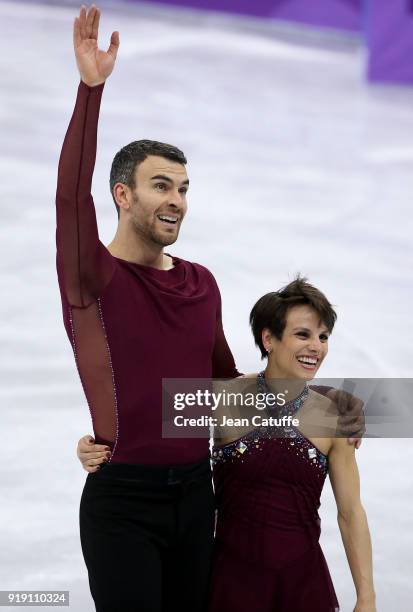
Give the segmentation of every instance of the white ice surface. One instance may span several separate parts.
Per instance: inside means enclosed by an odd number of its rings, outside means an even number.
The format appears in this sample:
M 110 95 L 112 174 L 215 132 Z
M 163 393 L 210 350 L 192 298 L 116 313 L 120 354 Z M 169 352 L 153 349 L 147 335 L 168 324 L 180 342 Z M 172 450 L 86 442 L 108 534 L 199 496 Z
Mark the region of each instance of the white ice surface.
M 121 46 L 116 70 L 104 89 L 94 190 L 102 239 L 108 244 L 115 230 L 116 216 L 107 185 L 113 153 L 129 141 L 145 137 L 175 143 L 189 156 L 190 212 L 172 253 L 208 266 L 215 273 L 222 291 L 225 331 L 241 371 L 254 371 L 261 365 L 246 325 L 250 308 L 259 295 L 278 288 L 300 270 L 337 305 L 339 319 L 330 344 L 330 354 L 321 374 L 326 377 L 413 377 L 412 295 L 413 89 L 367 86 L 363 80 L 364 52 L 354 41 L 311 35 L 254 21 L 117 3 L 103 13 L 102 42 L 111 30 L 120 30 Z M 0 1 L 0 140 L 0 183 L 1 187 L 0 260 L 1 432 L 0 589 L 70 589 L 73 612 L 93 610 L 78 537 L 77 512 L 84 475 L 75 457 L 75 441 L 92 428 L 62 321 L 55 271 L 54 200 L 58 154 L 73 107 L 78 79 L 71 46 L 73 9 Z M 413 444 L 411 440 L 369 440 L 358 451 L 364 501 L 373 538 L 378 611 L 409 612 L 413 600 L 412 567 Z M 356 599 L 337 527 L 334 503 L 329 483 L 325 488 L 321 512 L 323 527 L 322 542 L 343 611 L 351 611 Z

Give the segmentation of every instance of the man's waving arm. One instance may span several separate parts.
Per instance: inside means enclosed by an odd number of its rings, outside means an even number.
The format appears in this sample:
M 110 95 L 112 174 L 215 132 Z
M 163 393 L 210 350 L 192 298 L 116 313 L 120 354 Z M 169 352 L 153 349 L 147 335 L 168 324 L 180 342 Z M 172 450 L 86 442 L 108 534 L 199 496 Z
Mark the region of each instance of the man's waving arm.
M 113 70 L 119 45 L 119 36 L 117 32 L 113 32 L 108 52 L 98 50 L 97 41 L 100 13 L 98 9 L 92 5 L 88 12 L 83 6 L 74 23 L 74 49 L 81 78 L 75 107 L 64 142 L 59 162 L 58 179 L 56 198 L 57 222 L 56 240 L 57 248 L 57 263 L 60 285 L 68 301 L 72 306 L 85 307 L 97 298 L 110 279 L 113 272 L 113 260 L 109 253 L 99 240 L 95 211 L 91 190 L 92 179 L 96 155 L 97 129 L 101 97 L 105 81 Z

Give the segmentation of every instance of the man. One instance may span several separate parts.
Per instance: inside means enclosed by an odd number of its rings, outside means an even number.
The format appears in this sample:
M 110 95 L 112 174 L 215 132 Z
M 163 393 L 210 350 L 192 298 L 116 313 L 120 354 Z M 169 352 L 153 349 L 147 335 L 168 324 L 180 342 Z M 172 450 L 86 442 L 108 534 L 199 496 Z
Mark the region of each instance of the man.
M 219 289 L 207 268 L 165 255 L 164 247 L 175 242 L 187 209 L 186 194 L 189 185 L 184 154 L 173 146 L 150 141 L 133 142 L 116 154 L 111 173 L 111 191 L 120 215 L 116 235 L 107 249 L 99 240 L 93 201 L 90 191 L 95 158 L 98 115 L 104 84 L 114 67 L 119 46 L 119 33 L 113 32 L 107 53 L 97 48 L 100 11 L 93 5 L 87 12 L 84 6 L 74 24 L 74 48 L 81 79 L 75 109 L 66 135 L 59 164 L 57 195 L 57 265 L 65 324 L 91 411 L 96 440 L 112 448 L 111 464 L 87 480 L 81 501 L 80 524 L 82 547 L 97 612 L 183 610 L 195 612 L 205 605 L 214 523 L 214 505 L 207 440 L 161 440 L 161 377 L 231 377 L 239 375 L 222 331 Z
M 99 453 L 111 449 L 110 462 L 87 477 L 80 508 L 80 527 L 82 547 L 97 612 L 156 612 L 174 610 L 197 612 L 205 608 L 213 536 L 214 504 L 209 461 L 209 448 L 207 439 L 161 439 L 162 378 L 230 378 L 239 375 L 222 330 L 220 292 L 208 269 L 165 254 L 163 248 L 175 242 L 187 209 L 186 194 L 189 185 L 184 154 L 175 147 L 152 141 L 131 142 L 116 155 L 112 166 L 110 183 L 119 218 L 117 233 L 107 249 L 99 240 L 91 187 L 95 159 L 98 118 L 104 84 L 114 67 L 119 46 L 119 33 L 113 32 L 107 53 L 97 48 L 100 12 L 93 4 L 88 11 L 84 6 L 74 24 L 74 50 L 81 78 L 75 108 L 64 142 L 59 164 L 57 195 L 57 267 L 65 323 L 89 406 Z

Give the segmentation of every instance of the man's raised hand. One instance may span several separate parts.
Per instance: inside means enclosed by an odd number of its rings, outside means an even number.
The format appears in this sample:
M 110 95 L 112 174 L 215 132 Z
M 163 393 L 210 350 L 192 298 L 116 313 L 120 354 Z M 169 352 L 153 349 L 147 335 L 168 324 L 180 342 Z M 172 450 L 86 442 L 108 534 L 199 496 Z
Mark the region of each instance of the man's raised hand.
M 76 60 L 82 81 L 90 87 L 96 86 L 104 82 L 112 72 L 114 67 L 119 46 L 119 33 L 116 31 L 112 33 L 109 47 L 107 51 L 99 50 L 97 42 L 100 16 L 100 10 L 93 4 L 88 10 L 82 5 L 79 15 L 75 20 L 74 24 L 73 37 Z

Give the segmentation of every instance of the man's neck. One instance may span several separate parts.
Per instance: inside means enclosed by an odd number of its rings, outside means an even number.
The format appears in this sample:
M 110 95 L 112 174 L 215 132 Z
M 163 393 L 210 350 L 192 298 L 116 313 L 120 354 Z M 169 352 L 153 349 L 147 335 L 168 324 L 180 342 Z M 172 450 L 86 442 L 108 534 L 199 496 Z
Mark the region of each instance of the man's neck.
M 117 234 L 112 241 L 107 247 L 112 256 L 134 263 L 151 267 L 161 270 L 169 270 L 173 268 L 173 261 L 171 257 L 163 253 L 163 248 L 157 245 L 147 245 L 135 239 L 132 244 L 130 241 L 121 240 Z

